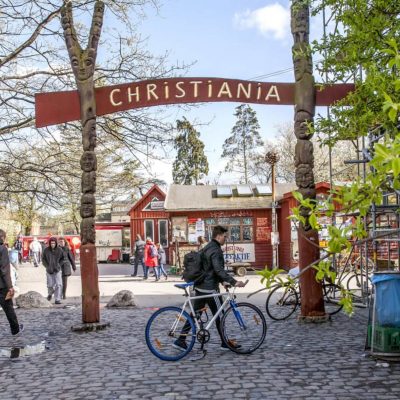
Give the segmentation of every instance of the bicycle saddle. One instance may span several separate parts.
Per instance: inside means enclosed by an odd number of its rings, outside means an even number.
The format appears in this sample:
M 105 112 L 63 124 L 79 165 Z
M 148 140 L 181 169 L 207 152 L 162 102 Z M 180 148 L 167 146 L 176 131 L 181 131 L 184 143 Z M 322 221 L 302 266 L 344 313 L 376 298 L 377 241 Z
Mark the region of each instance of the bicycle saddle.
M 174 286 L 181 289 L 185 289 L 186 288 L 194 285 L 194 282 L 187 282 L 189 283 L 175 284 Z

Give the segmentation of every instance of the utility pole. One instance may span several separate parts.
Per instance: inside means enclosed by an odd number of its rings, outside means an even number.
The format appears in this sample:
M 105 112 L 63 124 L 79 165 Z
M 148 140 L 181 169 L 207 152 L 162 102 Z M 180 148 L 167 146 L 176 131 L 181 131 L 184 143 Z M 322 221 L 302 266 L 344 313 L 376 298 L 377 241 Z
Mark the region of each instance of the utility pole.
M 279 160 L 279 156 L 275 152 L 271 151 L 265 155 L 265 160 L 271 167 L 271 178 L 272 200 L 272 230 L 271 241 L 273 253 L 272 262 L 272 269 L 279 267 L 279 258 L 278 254 L 279 246 L 279 234 L 277 224 L 277 220 L 276 205 L 277 207 L 276 198 L 276 165 Z

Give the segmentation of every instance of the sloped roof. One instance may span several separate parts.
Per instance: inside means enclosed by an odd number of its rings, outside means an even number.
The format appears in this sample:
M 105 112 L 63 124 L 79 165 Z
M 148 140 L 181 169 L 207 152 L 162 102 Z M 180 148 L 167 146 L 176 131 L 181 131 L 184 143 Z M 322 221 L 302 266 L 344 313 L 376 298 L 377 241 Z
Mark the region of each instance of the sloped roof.
M 253 196 L 239 196 L 235 195 L 228 197 L 217 197 L 216 193 L 218 185 L 170 185 L 165 202 L 165 211 L 183 211 L 206 210 L 248 209 L 256 209 L 271 208 L 272 195 L 262 196 L 258 195 L 255 189 L 255 185 L 222 185 L 225 186 L 230 186 L 235 192 L 239 186 L 250 186 L 253 190 Z M 285 193 L 294 189 L 296 184 L 278 184 L 276 186 L 276 199 L 279 200 Z

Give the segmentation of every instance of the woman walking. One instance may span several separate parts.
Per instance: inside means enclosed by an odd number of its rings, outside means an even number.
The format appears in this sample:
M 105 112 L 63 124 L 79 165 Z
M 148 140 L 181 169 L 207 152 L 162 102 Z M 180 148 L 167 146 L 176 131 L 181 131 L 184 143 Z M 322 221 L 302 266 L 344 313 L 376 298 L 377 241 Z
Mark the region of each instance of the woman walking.
M 156 267 L 158 266 L 158 253 L 156 247 L 152 241 L 151 238 L 147 237 L 146 241 L 144 259 L 145 264 L 146 268 L 154 268 L 155 278 L 156 281 L 160 280 L 159 279 L 158 271 Z M 147 276 L 143 279 L 147 280 Z
M 163 274 L 165 278 L 166 281 L 168 278 L 167 272 L 165 271 L 164 267 L 166 263 L 166 255 L 165 251 L 160 243 L 158 243 L 156 244 L 158 255 L 158 268 L 157 266 L 158 273 L 158 277 L 161 278 L 161 274 Z
M 67 282 L 68 278 L 72 273 L 71 266 L 75 273 L 76 269 L 75 260 L 68 243 L 62 236 L 59 240 L 59 246 L 63 253 L 63 257 L 61 266 L 62 270 L 62 299 L 66 299 Z

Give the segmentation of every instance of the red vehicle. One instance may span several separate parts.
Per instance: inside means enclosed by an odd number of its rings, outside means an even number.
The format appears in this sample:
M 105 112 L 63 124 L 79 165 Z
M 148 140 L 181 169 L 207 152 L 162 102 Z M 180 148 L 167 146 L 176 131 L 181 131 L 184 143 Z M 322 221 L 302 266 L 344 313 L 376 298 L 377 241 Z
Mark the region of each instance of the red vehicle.
M 75 257 L 76 262 L 79 263 L 80 245 L 81 245 L 80 236 L 78 235 L 66 235 L 62 236 L 58 235 L 48 235 L 22 236 L 22 257 L 23 261 L 28 261 L 30 258 L 30 245 L 35 236 L 42 245 L 42 249 L 46 248 L 50 237 L 56 237 L 57 239 L 60 237 L 64 237 L 68 243 Z

